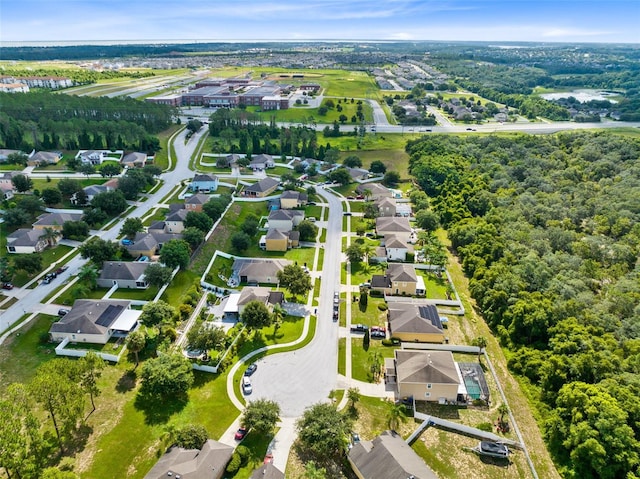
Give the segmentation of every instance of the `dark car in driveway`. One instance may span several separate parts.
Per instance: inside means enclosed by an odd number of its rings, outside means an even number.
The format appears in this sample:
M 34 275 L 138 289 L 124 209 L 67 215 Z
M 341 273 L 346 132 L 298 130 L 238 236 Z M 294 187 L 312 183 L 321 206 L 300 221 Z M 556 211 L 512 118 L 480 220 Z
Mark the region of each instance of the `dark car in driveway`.
M 356 325 L 351 325 L 351 332 L 360 332 L 364 333 L 365 332 L 369 329 L 368 326 L 361 324 L 354 324 Z
M 253 363 L 247 367 L 247 368 L 244 373 L 244 376 L 250 376 L 254 374 L 257 369 L 257 364 Z
M 6 282 L 2 284 L 2 289 L 6 290 L 10 290 L 14 288 L 14 286 L 13 284 L 9 282 Z

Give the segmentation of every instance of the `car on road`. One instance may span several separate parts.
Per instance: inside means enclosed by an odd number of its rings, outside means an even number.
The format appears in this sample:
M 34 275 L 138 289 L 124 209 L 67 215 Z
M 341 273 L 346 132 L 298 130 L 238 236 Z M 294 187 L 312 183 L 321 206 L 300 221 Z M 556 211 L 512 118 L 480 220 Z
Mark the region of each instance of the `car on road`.
M 367 289 L 371 288 L 371 283 L 369 282 L 364 282 L 359 285 L 360 288 L 367 288 Z
M 347 200 L 353 200 L 356 198 L 353 196 L 347 196 Z
M 58 275 L 61 274 L 68 269 L 68 266 L 63 266 L 59 268 L 54 272 Z
M 369 329 L 368 326 L 361 324 L 356 324 L 351 326 L 351 332 L 360 332 L 364 333 L 365 332 Z
M 340 301 L 339 292 L 337 291 L 335 291 L 333 300 L 334 304 L 338 304 Z
M 249 365 L 245 371 L 244 376 L 250 376 L 254 374 L 257 369 L 257 364 L 255 363 L 253 363 Z
M 248 431 L 248 430 L 245 426 L 241 426 L 236 432 L 234 436 L 234 439 L 238 441 L 241 441 L 246 435 Z
M 250 395 L 252 392 L 252 385 L 250 380 L 248 376 L 243 376 L 242 379 L 242 390 L 245 395 Z
M 10 290 L 14 288 L 14 286 L 13 284 L 9 282 L 6 282 L 2 284 L 2 289 L 6 290 Z

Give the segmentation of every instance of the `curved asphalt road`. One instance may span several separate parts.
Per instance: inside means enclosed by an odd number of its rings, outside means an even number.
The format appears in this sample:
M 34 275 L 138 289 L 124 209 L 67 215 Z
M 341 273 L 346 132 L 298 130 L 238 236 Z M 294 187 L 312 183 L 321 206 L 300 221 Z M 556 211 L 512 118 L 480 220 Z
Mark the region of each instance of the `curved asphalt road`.
M 246 399 L 268 398 L 275 401 L 280 405 L 282 418 L 294 418 L 300 416 L 307 407 L 316 403 L 328 400 L 328 394 L 337 385 L 337 363 L 338 323 L 332 320 L 333 296 L 340 286 L 340 273 L 342 218 L 342 204 L 336 196 L 318 186 L 317 193 L 324 197 L 329 205 L 324 261 L 321 278 L 320 299 L 317 314 L 318 318 L 315 336 L 312 342 L 303 348 L 295 351 L 270 355 L 258 361 L 259 368 L 252 377 L 253 394 Z

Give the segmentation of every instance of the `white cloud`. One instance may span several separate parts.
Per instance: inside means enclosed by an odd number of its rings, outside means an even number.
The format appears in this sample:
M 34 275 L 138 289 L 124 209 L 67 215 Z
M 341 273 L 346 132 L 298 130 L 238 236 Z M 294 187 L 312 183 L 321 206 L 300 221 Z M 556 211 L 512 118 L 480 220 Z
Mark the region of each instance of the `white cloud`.
M 541 36 L 544 37 L 558 38 L 559 37 L 565 38 L 578 37 L 584 37 L 599 36 L 615 34 L 617 32 L 608 31 L 588 30 L 569 28 L 549 28 L 551 29 L 541 31 Z

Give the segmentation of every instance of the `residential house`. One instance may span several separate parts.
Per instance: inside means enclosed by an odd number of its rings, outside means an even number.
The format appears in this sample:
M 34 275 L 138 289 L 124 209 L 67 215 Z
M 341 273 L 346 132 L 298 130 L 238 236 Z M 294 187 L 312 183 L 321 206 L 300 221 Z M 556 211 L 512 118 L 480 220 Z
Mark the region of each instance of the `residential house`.
M 130 255 L 134 257 L 146 256 L 150 258 L 160 253 L 162 246 L 167 242 L 173 239 L 182 239 L 182 234 L 175 234 L 165 233 L 161 231 L 138 232 L 134 238 L 133 243 L 125 246 Z
M 434 401 L 441 403 L 457 401 L 459 394 L 465 396 L 466 392 L 461 375 L 450 351 L 396 350 L 394 352 L 394 358 L 386 358 L 385 363 L 385 384 L 396 385 L 398 396 L 403 397 L 413 396 L 415 400 Z
M 140 168 L 144 167 L 146 164 L 149 156 L 145 153 L 139 152 L 132 152 L 122 157 L 120 162 L 123 166 L 131 168 L 133 167 Z
M 277 273 L 284 270 L 284 267 L 292 263 L 291 261 L 280 259 L 236 259 L 232 267 L 234 272 L 238 277 L 241 282 L 245 283 L 249 282 L 273 284 L 278 283 Z
M 13 184 L 11 180 L 15 174 L 20 174 L 17 172 L 0 172 L 0 193 L 4 199 L 11 199 L 14 195 L 14 188 Z
M 118 186 L 118 178 L 112 178 L 106 182 L 101 185 L 90 185 L 84 188 L 83 189 L 86 199 L 87 204 L 91 202 L 96 195 L 102 193 L 115 190 Z M 73 194 L 70 199 L 72 204 L 78 204 L 77 194 Z
M 278 229 L 270 228 L 265 235 L 261 236 L 259 246 L 266 251 L 279 251 L 284 252 L 291 248 L 299 247 L 299 238 L 300 236 L 298 231 L 282 231 Z
M 378 199 L 374 203 L 378 210 L 378 215 L 381 217 L 392 217 L 396 216 L 397 208 L 397 204 L 394 198 L 387 197 L 383 197 Z
M 30 91 L 30 89 L 28 85 L 24 83 L 9 83 L 5 84 L 3 82 L 0 86 L 0 92 L 13 93 L 26 93 Z
M 414 250 L 413 246 L 405 241 L 400 237 L 394 234 L 387 234 L 384 238 L 384 244 L 386 260 L 389 261 L 407 261 L 407 253 L 413 254 Z
M 251 479 L 285 479 L 284 473 L 282 472 L 270 462 L 266 463 L 254 471 L 250 478 Z
M 194 192 L 198 192 L 207 193 L 216 191 L 218 187 L 218 177 L 214 175 L 210 174 L 196 174 L 190 184 L 189 189 Z
M 220 168 L 226 168 L 235 166 L 240 159 L 245 158 L 237 154 L 230 154 L 223 157 L 218 157 L 216 160 L 216 166 Z
M 305 219 L 305 214 L 303 210 L 295 210 L 279 209 L 270 211 L 268 218 L 268 229 L 277 229 L 281 231 L 290 231 L 295 227 L 299 225 L 301 221 Z
M 100 165 L 107 157 L 107 151 L 103 150 L 80 150 L 76 156 L 76 159 L 79 159 L 82 163 L 91 165 L 96 166 Z
M 151 263 L 138 261 L 136 262 L 110 261 L 103 263 L 101 273 L 97 280 L 97 284 L 101 287 L 110 288 L 117 284 L 119 288 L 147 289 L 149 285 L 145 279 L 145 272 L 147 268 Z
M 394 235 L 399 239 L 408 243 L 411 239 L 413 232 L 407 217 L 378 217 L 376 220 L 376 234 L 380 236 L 390 235 Z
M 377 201 L 383 198 L 390 198 L 394 195 L 390 189 L 379 183 L 364 183 L 356 186 L 356 192 L 360 195 L 367 197 L 373 201 Z
M 416 295 L 418 280 L 413 264 L 393 263 L 389 263 L 385 275 L 373 275 L 371 283 L 371 289 L 382 292 L 387 295 L 407 295 L 411 296 Z
M 186 211 L 201 212 L 203 211 L 203 206 L 210 200 L 210 196 L 205 194 L 198 193 L 186 198 L 184 205 Z
M 76 300 L 71 310 L 52 325 L 49 331 L 53 341 L 60 342 L 67 338 L 73 342 L 83 342 L 101 344 L 106 344 L 111 337 L 124 337 L 137 328 L 139 317 L 143 311 L 131 309 L 131 302 L 124 300 L 94 300 L 85 299 Z
M 181 207 L 172 209 L 167 215 L 164 221 L 160 221 L 153 224 L 148 228 L 148 231 L 156 231 L 173 234 L 181 234 L 185 227 L 184 222 L 189 211 L 181 205 L 174 205 Z
M 276 165 L 271 155 L 265 154 L 260 154 L 254 157 L 253 157 L 249 164 L 249 168 L 250 168 L 254 171 L 263 171 L 268 168 L 272 168 Z
M 308 198 L 307 194 L 294 190 L 285 190 L 280 197 L 280 207 L 283 209 L 291 209 L 300 207 L 306 205 Z
M 348 460 L 356 476 L 361 479 L 437 479 L 437 475 L 431 470 L 405 440 L 394 431 L 387 430 L 371 441 L 361 441 L 353 445 L 348 454 Z
M 28 166 L 37 166 L 35 167 L 51 164 L 57 164 L 61 160 L 63 156 L 61 152 L 49 152 L 41 151 L 33 154 L 28 158 L 27 163 Z
M 368 179 L 369 177 L 369 171 L 364 169 L 358 168 L 345 167 L 348 172 L 352 180 L 355 181 L 360 182 Z
M 149 472 L 145 475 L 143 479 L 164 479 L 172 477 L 176 479 L 222 479 L 235 448 L 214 440 L 208 439 L 201 449 L 185 449 L 174 445 L 163 455 Z
M 276 304 L 282 304 L 284 301 L 284 293 L 276 291 L 271 291 L 271 288 L 261 287 L 250 287 L 248 286 L 243 288 L 237 301 L 238 313 L 241 313 L 249 302 L 258 301 L 267 306 L 271 309 Z
M 387 315 L 388 319 L 390 335 L 406 342 L 418 342 L 441 343 L 445 342 L 445 337 L 441 320 L 435 305 L 425 305 L 401 302 L 389 302 Z
M 44 213 L 38 217 L 37 221 L 31 225 L 36 229 L 52 228 L 61 231 L 65 222 L 72 221 L 80 221 L 83 215 L 79 213 Z
M 0 149 L 0 162 L 5 162 L 7 161 L 9 156 L 15 154 L 22 154 L 23 152 L 19 150 L 9 149 Z
M 42 238 L 43 231 L 39 229 L 31 229 L 23 228 L 15 231 L 7 236 L 6 241 L 6 248 L 9 253 L 38 253 L 44 250 L 49 245 L 46 239 Z
M 279 185 L 279 181 L 271 177 L 267 177 L 255 183 L 244 188 L 243 193 L 244 196 L 253 197 L 259 198 L 268 196 L 276 190 Z

